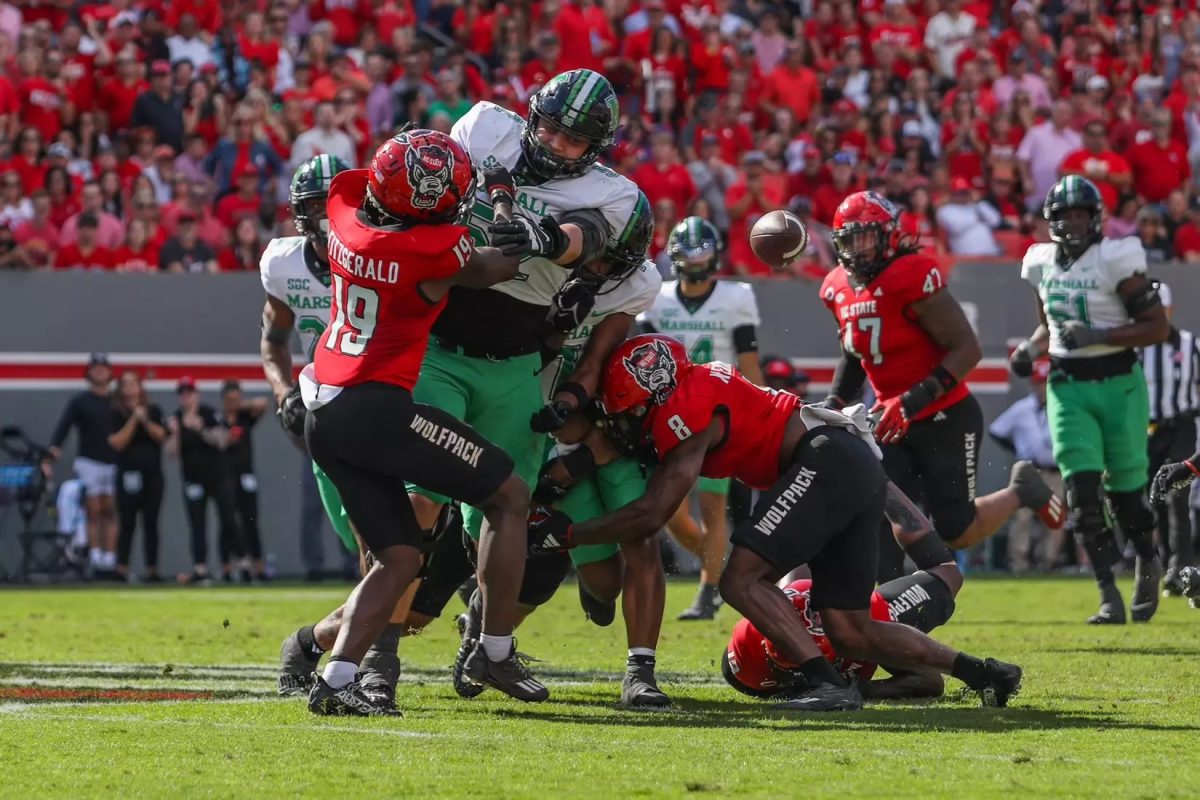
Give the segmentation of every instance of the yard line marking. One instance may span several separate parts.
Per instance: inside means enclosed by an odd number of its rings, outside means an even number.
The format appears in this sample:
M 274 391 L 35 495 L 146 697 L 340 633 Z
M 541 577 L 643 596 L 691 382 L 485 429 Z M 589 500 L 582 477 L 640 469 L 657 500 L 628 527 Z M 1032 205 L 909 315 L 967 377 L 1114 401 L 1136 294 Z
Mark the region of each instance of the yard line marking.
M 9 717 L 25 718 L 32 721 L 95 722 L 114 724 L 140 724 L 147 725 L 216 728 L 239 730 L 296 732 L 301 731 L 316 731 L 326 733 L 343 733 L 410 738 L 441 738 L 441 734 L 383 728 L 356 728 L 317 724 L 313 726 L 241 723 L 198 720 L 149 719 L 131 715 L 76 715 L 12 712 Z

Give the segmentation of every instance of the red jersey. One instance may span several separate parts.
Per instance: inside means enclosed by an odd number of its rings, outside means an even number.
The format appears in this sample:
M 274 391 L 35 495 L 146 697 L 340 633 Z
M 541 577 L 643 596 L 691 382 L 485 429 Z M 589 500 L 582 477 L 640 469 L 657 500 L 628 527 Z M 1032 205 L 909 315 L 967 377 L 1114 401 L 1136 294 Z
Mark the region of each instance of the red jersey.
M 915 302 L 943 290 L 946 284 L 941 270 L 934 258 L 921 254 L 910 254 L 897 258 L 867 286 L 859 288 L 852 283 L 844 268 L 839 265 L 827 275 L 821 288 L 821 299 L 837 319 L 843 349 L 849 354 L 859 358 L 876 395 L 882 401 L 898 397 L 914 385 L 924 380 L 947 354 L 918 323 L 908 307 Z M 915 419 L 924 419 L 968 396 L 966 383 L 959 383 L 920 412 Z
M 750 382 L 730 365 L 720 361 L 701 365 L 693 365 L 664 404 L 652 407 L 646 424 L 660 458 L 695 432 L 707 429 L 716 415 L 724 416 L 726 429 L 722 442 L 706 454 L 701 471 L 702 476 L 713 478 L 735 477 L 752 488 L 767 489 L 779 478 L 779 455 L 787 422 L 799 402 L 797 396 L 760 387 Z
M 770 692 L 776 687 L 776 677 L 768 660 L 767 649 L 770 643 L 748 619 L 741 619 L 734 628 L 726 651 L 731 671 L 740 683 L 756 691 Z M 848 659 L 837 655 L 823 630 L 821 619 L 817 611 L 808 607 L 812 581 L 804 579 L 791 583 L 784 591 L 791 601 L 806 629 L 825 657 L 840 674 L 863 681 L 870 680 L 877 667 L 876 663 Z M 876 590 L 871 596 L 870 613 L 872 620 L 893 621 L 887 600 Z
M 468 228 L 457 225 L 426 225 L 400 232 L 383 231 L 361 223 L 356 216 L 367 188 L 367 169 L 340 172 L 331 183 L 327 204 L 329 223 L 329 260 L 332 276 L 331 322 L 314 349 L 315 378 L 318 383 L 344 387 L 369 382 L 389 383 L 411 390 L 416 382 L 432 325 L 446 303 L 446 298 L 430 303 L 418 289 L 420 282 L 450 277 L 461 269 L 474 251 Z

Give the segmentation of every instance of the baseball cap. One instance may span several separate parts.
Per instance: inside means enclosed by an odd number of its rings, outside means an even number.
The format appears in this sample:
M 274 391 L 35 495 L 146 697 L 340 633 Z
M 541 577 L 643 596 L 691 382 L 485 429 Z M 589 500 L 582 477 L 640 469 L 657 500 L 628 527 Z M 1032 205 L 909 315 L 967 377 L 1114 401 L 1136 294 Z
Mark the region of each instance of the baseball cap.
M 236 169 L 234 176 L 235 180 L 247 177 L 260 177 L 260 172 L 257 166 L 251 162 L 244 162 Z
M 764 377 L 771 378 L 784 379 L 790 381 L 795 381 L 795 370 L 789 361 L 782 358 L 775 358 L 768 361 L 764 367 L 763 371 Z
M 153 61 L 150 67 L 150 74 L 153 76 L 171 75 L 171 67 L 168 61 L 162 59 Z
M 161 144 L 156 146 L 153 152 L 153 158 L 157 159 L 162 158 L 174 158 L 176 154 L 173 147 L 167 144 Z
M 1105 90 L 1109 88 L 1109 81 L 1102 75 L 1097 74 L 1089 77 L 1085 85 L 1088 91 L 1099 90 Z
M 847 113 L 852 114 L 857 112 L 858 108 L 853 102 L 845 98 L 841 98 L 834 103 L 832 107 L 833 113 Z
M 753 150 L 745 153 L 742 160 L 744 165 L 757 164 L 764 164 L 766 160 L 765 154 L 761 151 Z
M 100 351 L 96 351 L 89 354 L 88 368 L 100 365 L 107 366 L 111 366 L 109 355 L 105 352 Z
M 221 393 L 224 394 L 233 391 L 239 391 L 242 389 L 239 381 L 235 379 L 229 379 L 222 382 Z
M 1014 3 L 1011 9 L 1013 17 L 1014 16 L 1020 13 L 1036 14 L 1036 9 L 1034 5 L 1026 0 L 1018 0 L 1018 2 Z
M 187 391 L 195 391 L 197 388 L 195 381 L 191 376 L 185 375 L 180 378 L 177 384 L 176 390 L 177 394 Z
M 951 182 L 951 191 L 956 193 L 959 192 L 966 192 L 971 190 L 971 184 L 970 180 L 961 176 L 953 178 Z
M 56 157 L 60 158 L 71 159 L 73 155 L 71 148 L 63 142 L 57 142 L 49 146 L 46 152 L 48 157 Z
M 917 120 L 908 120 L 902 125 L 901 132 L 903 137 L 923 137 L 923 133 L 921 125 Z
M 180 224 L 189 223 L 194 223 L 198 221 L 197 215 L 191 211 L 184 211 L 178 215 L 178 221 Z
M 207 62 L 200 66 L 199 73 L 202 75 L 214 74 L 218 72 L 218 66 L 212 62 Z
M 856 159 L 853 153 L 848 151 L 843 150 L 834 154 L 830 159 L 831 163 L 850 166 L 854 166 L 856 162 Z

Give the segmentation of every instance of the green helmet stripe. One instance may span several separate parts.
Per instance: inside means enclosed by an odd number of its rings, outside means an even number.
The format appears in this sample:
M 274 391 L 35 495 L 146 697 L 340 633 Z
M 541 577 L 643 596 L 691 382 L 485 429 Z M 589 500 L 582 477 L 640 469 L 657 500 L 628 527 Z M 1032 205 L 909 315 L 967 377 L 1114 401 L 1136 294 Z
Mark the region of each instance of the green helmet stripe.
M 594 100 L 593 96 L 601 85 L 602 77 L 594 71 L 587 70 L 581 71 L 586 77 L 582 80 L 577 80 L 574 85 L 566 100 L 566 108 L 563 114 L 563 124 L 572 125 L 580 115 L 584 114 Z
M 638 199 L 632 212 L 625 226 L 617 240 L 619 244 L 625 244 L 640 218 L 648 211 L 648 201 L 644 193 L 639 192 Z

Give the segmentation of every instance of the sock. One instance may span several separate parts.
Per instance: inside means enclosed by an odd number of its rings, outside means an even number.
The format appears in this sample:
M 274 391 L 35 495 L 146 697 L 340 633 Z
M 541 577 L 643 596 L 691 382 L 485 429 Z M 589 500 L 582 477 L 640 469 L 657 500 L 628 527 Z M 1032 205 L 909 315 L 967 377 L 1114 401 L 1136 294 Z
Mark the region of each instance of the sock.
M 649 666 L 652 670 L 656 662 L 656 652 L 654 648 L 642 647 L 633 647 L 628 649 L 627 664 L 627 669 L 643 666 Z
M 705 583 L 700 585 L 696 600 L 696 607 L 707 607 L 715 604 L 715 599 L 717 595 L 717 585 Z
M 89 561 L 94 566 L 102 566 L 102 551 L 98 548 L 93 547 L 89 549 Z
M 644 657 L 652 659 L 656 657 L 656 651 L 654 648 L 644 647 L 631 647 L 628 651 L 628 657 L 631 659 L 635 657 Z
M 955 660 L 952 668 L 951 675 L 967 684 L 972 689 L 978 689 L 985 685 L 988 681 L 984 661 L 964 653 L 959 653 Z
M 334 689 L 340 689 L 353 682 L 358 671 L 358 665 L 354 663 L 335 656 L 329 661 L 324 670 L 322 677 L 329 686 Z
M 506 659 L 511 653 L 513 646 L 513 638 L 511 635 L 503 636 L 496 636 L 485 634 L 481 634 L 479 639 L 490 661 L 497 662 Z
M 846 681 L 833 668 L 829 661 L 822 656 L 818 656 L 799 665 L 798 670 L 805 676 L 811 688 L 826 683 L 841 687 L 847 686 Z
M 389 623 L 384 630 L 368 650 L 361 665 L 363 671 L 373 671 L 382 674 L 389 684 L 394 686 L 399 679 L 400 673 L 400 663 L 397 653 L 400 638 L 405 629 L 406 625 Z
M 310 625 L 300 629 L 297 633 L 297 638 L 304 654 L 315 662 L 326 651 L 321 648 L 315 639 L 315 626 Z
M 116 553 L 111 551 L 103 553 L 104 565 L 108 568 L 112 569 L 116 567 Z

